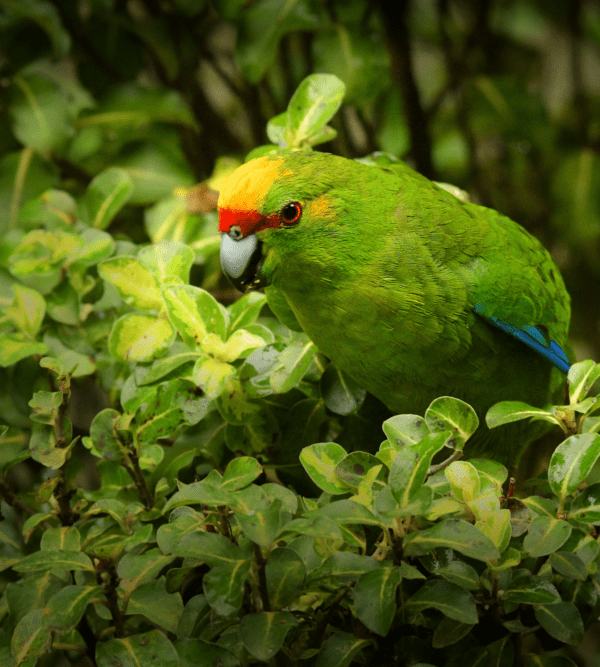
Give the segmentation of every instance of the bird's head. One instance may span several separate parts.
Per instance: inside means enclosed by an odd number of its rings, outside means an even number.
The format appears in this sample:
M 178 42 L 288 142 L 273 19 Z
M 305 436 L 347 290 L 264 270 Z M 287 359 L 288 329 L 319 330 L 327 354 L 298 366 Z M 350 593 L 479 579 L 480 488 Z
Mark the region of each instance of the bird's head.
M 313 151 L 257 158 L 239 167 L 226 181 L 220 192 L 218 206 L 221 241 L 221 262 L 224 273 L 238 290 L 245 291 L 269 285 L 276 265 L 281 265 L 293 253 L 294 243 L 302 237 L 305 248 L 311 246 L 311 231 L 333 218 L 332 202 L 328 194 L 335 181 L 324 167 L 328 165 L 331 173 L 332 160 L 350 161 Z

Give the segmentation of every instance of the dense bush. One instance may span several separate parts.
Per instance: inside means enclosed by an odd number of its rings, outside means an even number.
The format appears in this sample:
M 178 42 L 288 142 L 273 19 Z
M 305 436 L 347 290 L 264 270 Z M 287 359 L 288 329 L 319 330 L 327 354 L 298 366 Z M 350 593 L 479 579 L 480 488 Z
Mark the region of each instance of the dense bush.
M 96 665 L 327 665 L 539 665 L 593 664 L 578 646 L 599 613 L 599 545 L 594 526 L 600 523 L 600 418 L 594 415 L 600 366 L 589 360 L 573 365 L 568 378 L 569 404 L 541 409 L 514 403 L 498 404 L 486 416 L 490 428 L 519 419 L 541 419 L 555 425 L 554 450 L 537 478 L 509 480 L 506 468 L 495 461 L 469 458 L 469 439 L 479 423 L 473 409 L 457 399 L 440 396 L 423 415 L 392 415 L 326 359 L 306 337 L 275 320 L 262 293 L 234 294 L 220 275 L 215 207 L 219 184 L 243 158 L 319 144 L 332 151 L 377 164 L 403 157 L 428 176 L 460 186 L 479 202 L 498 208 L 540 235 L 554 252 L 574 297 L 574 343 L 581 359 L 594 353 L 599 304 L 589 285 L 598 279 L 598 94 L 591 74 L 599 61 L 600 13 L 594 3 L 409 3 L 325 2 L 80 1 L 0 1 L 5 53 L 0 141 L 0 209 L 6 224 L 0 240 L 0 495 L 0 666 L 75 664 L 83 655 Z M 547 92 L 551 54 L 571 57 L 570 90 Z

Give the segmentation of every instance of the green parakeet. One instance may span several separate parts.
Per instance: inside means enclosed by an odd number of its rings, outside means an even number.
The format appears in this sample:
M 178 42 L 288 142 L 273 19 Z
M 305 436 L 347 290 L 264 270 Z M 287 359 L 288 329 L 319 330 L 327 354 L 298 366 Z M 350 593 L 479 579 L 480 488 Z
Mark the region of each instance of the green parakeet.
M 379 168 L 326 153 L 304 151 L 254 159 L 238 168 L 222 187 L 218 201 L 222 267 L 235 286 L 244 291 L 265 286 L 270 305 L 279 318 L 290 327 L 302 329 L 329 359 L 396 413 L 422 414 L 435 397 L 447 395 L 463 399 L 476 409 L 481 425 L 467 445 L 468 455 L 488 455 L 505 462 L 512 460 L 525 444 L 548 427 L 541 422 L 513 424 L 489 431 L 484 423 L 485 412 L 494 404 L 504 400 L 522 401 L 538 406 L 563 401 L 571 351 L 567 339 L 570 316 L 570 300 L 557 266 L 539 242 L 516 223 L 493 210 L 461 200 L 400 162 Z

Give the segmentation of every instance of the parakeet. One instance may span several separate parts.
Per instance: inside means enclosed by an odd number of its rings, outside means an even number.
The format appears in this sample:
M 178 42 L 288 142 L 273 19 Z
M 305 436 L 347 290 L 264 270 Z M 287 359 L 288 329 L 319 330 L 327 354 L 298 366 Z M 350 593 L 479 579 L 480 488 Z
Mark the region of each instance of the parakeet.
M 287 326 L 303 330 L 324 355 L 396 413 L 423 414 L 432 400 L 441 395 L 457 397 L 475 407 L 481 425 L 466 447 L 468 455 L 486 455 L 505 462 L 547 427 L 540 422 L 511 424 L 491 431 L 485 426 L 484 415 L 493 404 L 505 400 L 523 401 L 541 407 L 551 402 L 562 402 L 572 353 L 567 338 L 570 316 L 570 299 L 558 269 L 541 243 L 516 223 L 496 211 L 461 200 L 400 162 L 380 167 L 316 151 L 299 151 L 254 159 L 239 167 L 222 186 L 218 202 L 222 270 L 241 291 L 264 287 L 272 310 Z

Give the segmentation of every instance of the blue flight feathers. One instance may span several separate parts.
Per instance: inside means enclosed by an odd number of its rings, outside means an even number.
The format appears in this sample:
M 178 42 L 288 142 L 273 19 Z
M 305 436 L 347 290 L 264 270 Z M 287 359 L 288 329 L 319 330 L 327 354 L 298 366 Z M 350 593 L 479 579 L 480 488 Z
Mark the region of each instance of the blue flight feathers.
M 570 368 L 570 364 L 565 353 L 559 345 L 536 326 L 526 325 L 521 328 L 519 328 L 492 315 L 485 314 L 485 308 L 483 303 L 477 303 L 474 307 L 475 312 L 487 321 L 525 344 L 547 359 L 560 370 L 567 375 Z

